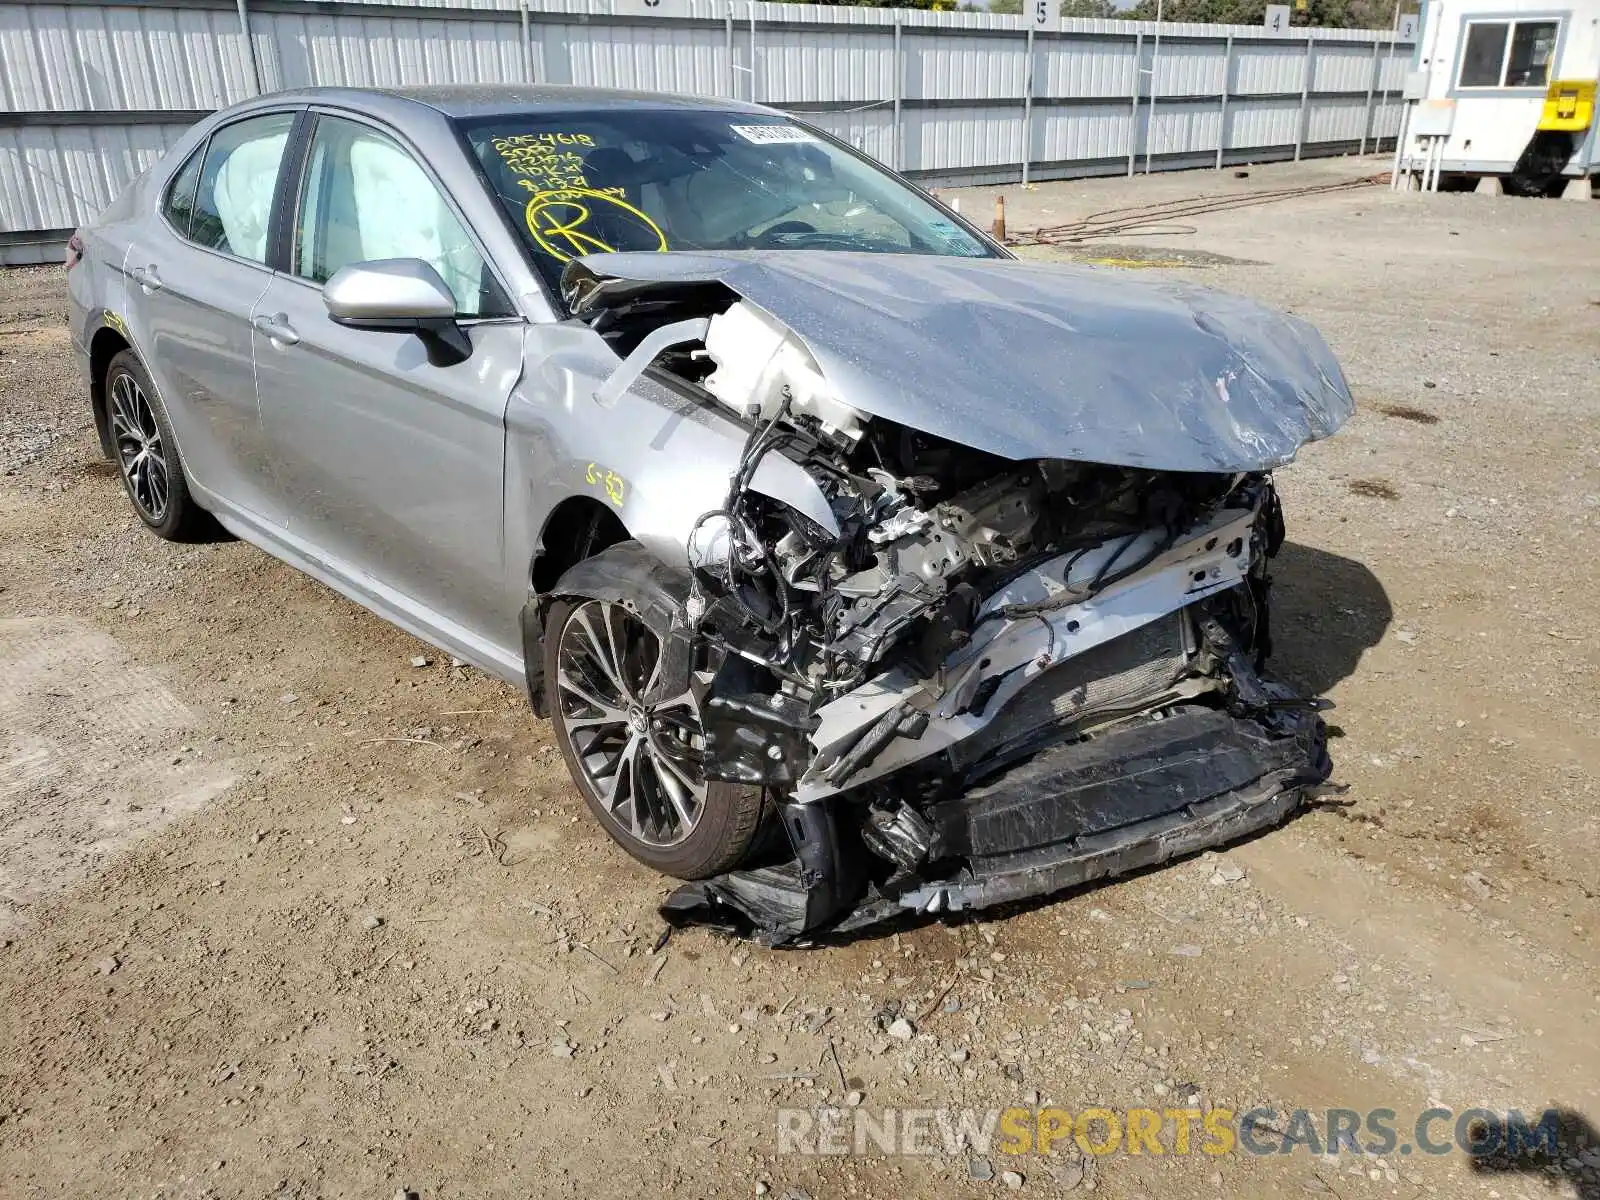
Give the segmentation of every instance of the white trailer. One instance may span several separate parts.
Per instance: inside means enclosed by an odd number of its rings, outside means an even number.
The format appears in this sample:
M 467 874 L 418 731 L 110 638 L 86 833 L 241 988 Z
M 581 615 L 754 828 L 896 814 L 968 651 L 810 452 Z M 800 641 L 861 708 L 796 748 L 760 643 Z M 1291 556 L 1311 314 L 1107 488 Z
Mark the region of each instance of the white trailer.
M 1418 178 L 1424 190 L 1436 190 L 1442 178 L 1448 184 L 1493 177 L 1517 194 L 1588 194 L 1588 182 L 1600 173 L 1595 114 L 1596 87 L 1600 74 L 1600 0 L 1423 0 L 1420 29 L 1406 91 L 1409 104 L 1396 158 L 1396 186 L 1412 186 Z

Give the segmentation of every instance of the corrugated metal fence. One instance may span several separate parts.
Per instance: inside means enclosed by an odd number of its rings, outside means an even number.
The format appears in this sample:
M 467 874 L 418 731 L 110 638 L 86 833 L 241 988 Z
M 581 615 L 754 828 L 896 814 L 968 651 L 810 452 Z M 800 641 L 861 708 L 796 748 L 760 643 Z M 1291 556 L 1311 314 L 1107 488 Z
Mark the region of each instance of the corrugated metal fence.
M 1410 46 L 1384 31 L 1293 29 L 1276 36 L 1258 27 L 1072 20 L 1030 31 L 1021 17 L 713 0 L 436 0 L 65 0 L 55 3 L 0 2 L 0 264 L 53 258 L 69 230 L 99 211 L 192 122 L 209 111 L 265 91 L 311 85 L 543 82 L 664 90 L 753 99 L 792 111 L 917 179 L 946 184 L 1008 182 L 1372 150 L 1396 136 Z

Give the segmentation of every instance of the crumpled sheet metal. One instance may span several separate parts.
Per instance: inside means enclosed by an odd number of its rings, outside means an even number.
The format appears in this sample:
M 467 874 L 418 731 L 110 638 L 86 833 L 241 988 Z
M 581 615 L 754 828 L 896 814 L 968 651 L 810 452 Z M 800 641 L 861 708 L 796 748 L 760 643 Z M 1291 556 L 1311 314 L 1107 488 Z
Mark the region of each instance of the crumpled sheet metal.
M 661 907 L 662 917 L 674 925 L 700 924 L 751 937 L 769 946 L 799 946 L 844 937 L 892 920 L 975 909 L 1045 896 L 1242 838 L 1284 820 L 1317 792 L 1332 772 L 1322 719 L 1309 709 L 1280 709 L 1270 715 L 1271 727 L 1196 705 L 1160 722 L 1125 728 L 1085 744 L 1063 743 L 947 805 L 935 820 L 969 818 L 987 844 L 961 846 L 960 869 L 934 878 L 902 877 L 893 888 L 866 884 L 860 896 L 820 924 L 809 910 L 805 875 L 794 862 L 744 869 L 678 887 Z M 991 836 L 997 811 L 1014 840 L 1001 845 Z
M 1201 287 L 1084 267 L 995 259 L 796 250 L 790 251 L 623 253 L 589 256 L 569 265 L 564 281 L 570 294 L 585 276 L 667 284 L 720 283 L 777 318 L 802 338 L 842 400 L 866 413 L 1010 459 L 1058 458 L 1156 470 L 1226 472 L 1269 469 L 1290 460 L 1302 445 L 1334 433 L 1354 411 L 1351 393 L 1331 352 L 1311 325 L 1247 299 Z

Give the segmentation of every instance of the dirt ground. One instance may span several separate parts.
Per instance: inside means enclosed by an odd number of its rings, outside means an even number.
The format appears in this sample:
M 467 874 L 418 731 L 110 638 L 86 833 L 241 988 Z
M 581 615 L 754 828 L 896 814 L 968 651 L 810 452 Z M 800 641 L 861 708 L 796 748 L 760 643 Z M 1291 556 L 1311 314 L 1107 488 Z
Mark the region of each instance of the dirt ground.
M 65 331 L 59 270 L 0 275 L 0 1195 L 33 1196 L 954 1196 L 1094 1194 L 1105 1196 L 1537 1197 L 1600 1194 L 1599 1153 L 1520 1172 L 1474 1170 L 1465 1155 L 1227 1155 L 985 1155 L 957 1146 L 922 1155 L 779 1155 L 777 1111 L 856 1101 L 863 1112 L 1019 1105 L 1394 1110 L 1401 1133 L 1428 1106 L 1545 1109 L 1600 1123 L 1600 343 L 1600 204 L 1399 194 L 1373 188 L 1197 217 L 1191 231 L 1033 254 L 1149 268 L 1258 296 L 1317 323 L 1343 362 L 1360 405 L 1347 429 L 1280 473 L 1291 538 L 1279 566 L 1278 670 L 1334 700 L 1336 777 L 1349 793 L 1243 845 L 1043 904 L 811 950 L 776 952 L 690 930 L 656 950 L 665 885 L 614 848 L 586 815 L 547 733 L 512 689 L 459 666 L 244 543 L 170 546 L 143 531 L 99 452 Z M 1354 160 L 1007 190 L 1013 231 L 1142 201 L 1359 177 L 1387 164 Z M 960 194 L 986 223 L 993 190 Z

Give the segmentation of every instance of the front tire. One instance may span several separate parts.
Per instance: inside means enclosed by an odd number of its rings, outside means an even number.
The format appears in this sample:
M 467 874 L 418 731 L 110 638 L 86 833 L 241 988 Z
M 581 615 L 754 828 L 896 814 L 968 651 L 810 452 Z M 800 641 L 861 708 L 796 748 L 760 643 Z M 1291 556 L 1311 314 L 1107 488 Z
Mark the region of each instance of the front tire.
M 650 569 L 638 544 L 622 543 L 580 566 L 591 582 L 598 566 L 608 578 L 607 599 L 568 595 L 552 603 L 545 626 L 544 663 L 545 700 L 559 748 L 576 785 L 606 832 L 634 858 L 658 871 L 680 879 L 704 879 L 731 869 L 746 856 L 761 820 L 762 789 L 704 778 L 702 763 L 705 740 L 699 716 L 703 689 L 693 682 L 679 695 L 659 696 L 662 654 L 679 601 L 662 588 L 659 572 Z
M 113 454 L 130 501 L 141 520 L 160 537 L 173 541 L 192 541 L 210 530 L 210 518 L 191 497 L 176 441 L 164 409 L 144 365 L 132 350 L 124 350 L 111 359 L 105 378 L 106 416 L 113 446 Z

